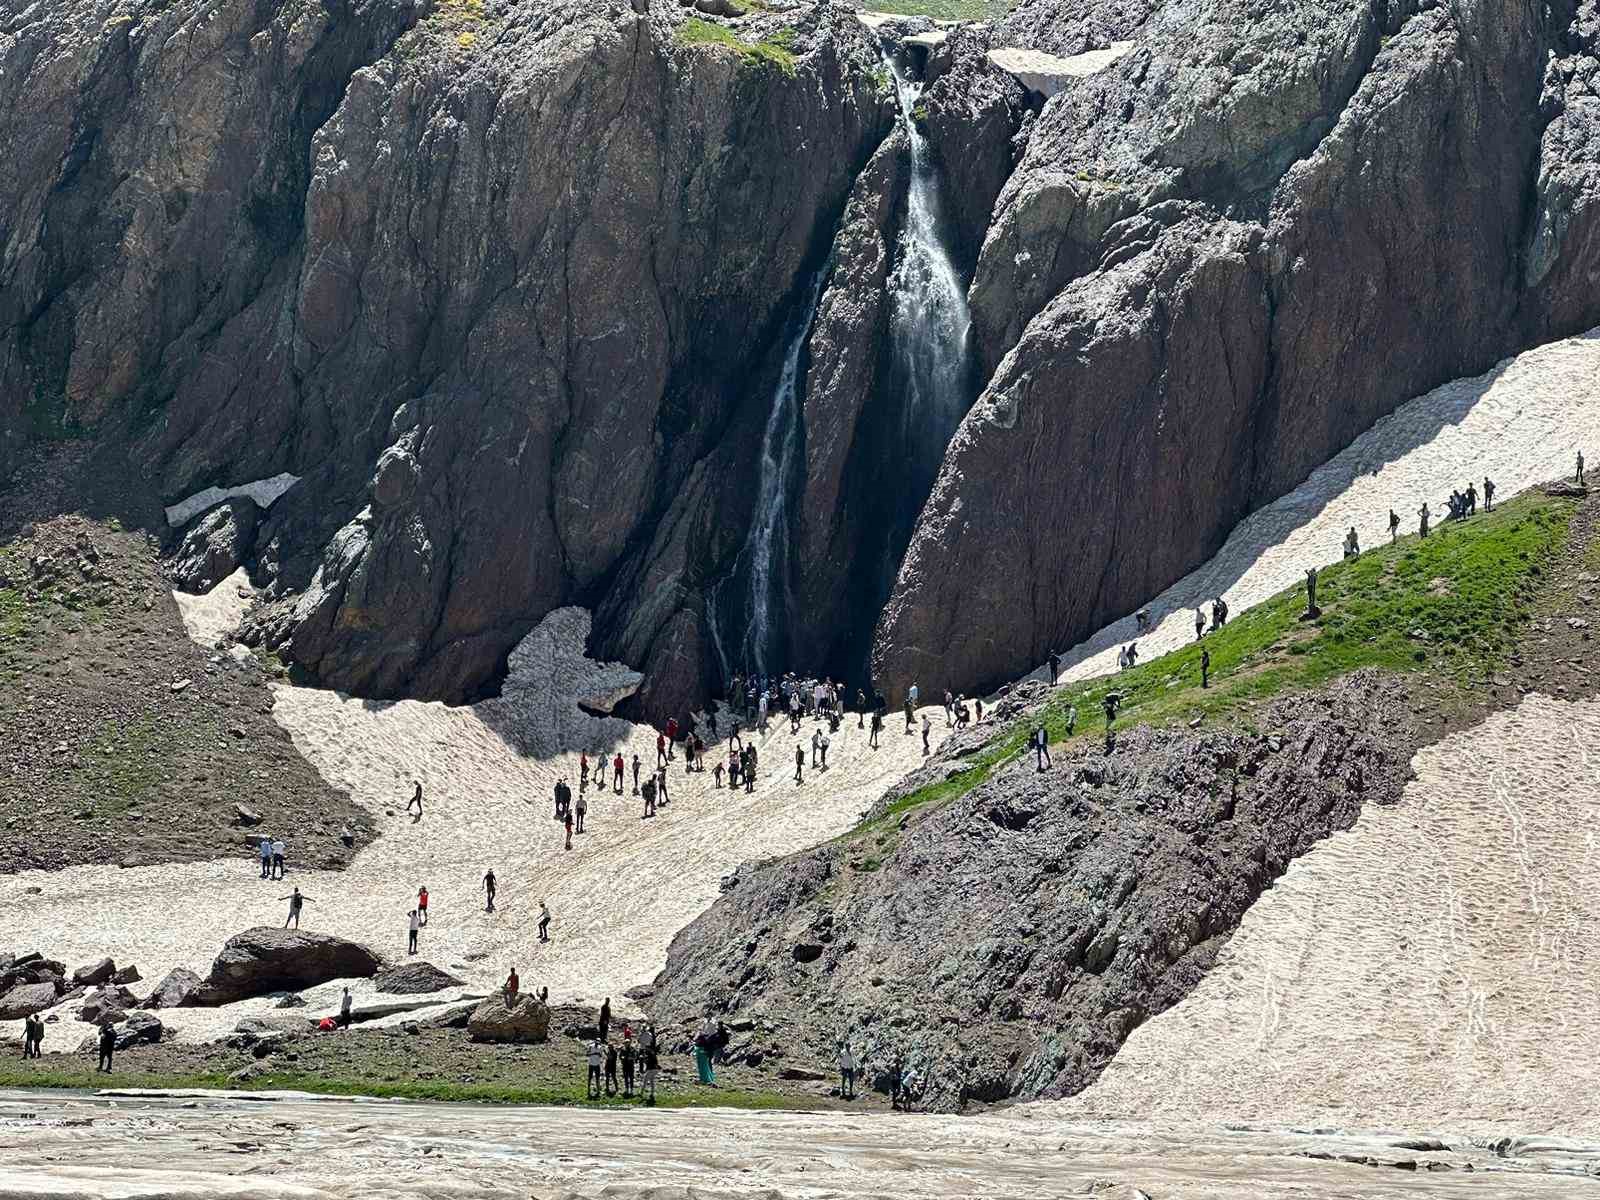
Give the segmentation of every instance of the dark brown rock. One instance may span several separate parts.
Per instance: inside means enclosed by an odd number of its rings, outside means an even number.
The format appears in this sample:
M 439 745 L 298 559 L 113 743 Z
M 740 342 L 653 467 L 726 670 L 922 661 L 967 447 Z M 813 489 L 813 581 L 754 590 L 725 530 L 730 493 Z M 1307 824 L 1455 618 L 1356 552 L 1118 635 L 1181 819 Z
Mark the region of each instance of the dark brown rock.
M 374 986 L 378 992 L 390 994 L 423 994 L 461 986 L 462 981 L 429 963 L 420 961 L 408 961 L 389 966 L 379 971 L 374 977 Z
M 0 1020 L 18 1020 L 53 1006 L 57 1001 L 57 991 L 54 985 L 48 982 L 40 983 L 19 983 L 0 996 Z
M 191 1006 L 193 995 L 198 992 L 202 981 L 196 973 L 185 968 L 175 968 L 168 973 L 153 990 L 145 1003 L 145 1007 L 154 1009 Z
M 503 993 L 498 992 L 484 1000 L 473 1010 L 467 1026 L 471 1040 L 483 1042 L 541 1042 L 548 1039 L 550 1008 L 527 993 L 519 994 L 514 1003 L 508 1004 Z
M 97 986 L 110 981 L 116 974 L 116 967 L 113 959 L 105 958 L 96 963 L 81 967 L 73 972 L 71 980 L 74 985 Z
M 303 988 L 337 979 L 374 976 L 384 965 L 382 960 L 365 946 L 328 934 L 309 931 L 257 927 L 230 938 L 214 963 L 209 974 L 184 1003 L 190 1006 L 216 1006 L 275 992 Z

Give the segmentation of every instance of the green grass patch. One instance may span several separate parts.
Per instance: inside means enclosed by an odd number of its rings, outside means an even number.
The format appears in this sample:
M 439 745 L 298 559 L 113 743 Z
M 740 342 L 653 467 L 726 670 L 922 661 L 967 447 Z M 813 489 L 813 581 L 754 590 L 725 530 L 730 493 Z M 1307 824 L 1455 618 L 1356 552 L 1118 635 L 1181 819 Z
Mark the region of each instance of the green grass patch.
M 675 40 L 682 46 L 708 46 L 738 52 L 747 63 L 773 67 L 792 77 L 797 72 L 793 48 L 795 35 L 793 30 L 781 30 L 755 44 L 746 43 L 722 25 L 696 17 L 690 17 L 675 32 Z
M 911 16 L 926 16 L 937 20 L 954 21 L 992 21 L 1004 16 L 1013 7 L 1015 0 L 864 0 L 856 5 L 859 10 Z
M 93 784 L 92 791 L 100 805 L 113 811 L 124 811 L 151 797 L 164 777 L 173 736 L 152 718 L 144 718 L 123 727 L 106 728 L 98 734 L 85 751 L 86 771 Z
M 118 1071 L 109 1076 L 94 1071 L 89 1063 L 62 1065 L 46 1061 L 48 1065 L 35 1069 L 19 1063 L 0 1063 L 0 1088 L 78 1089 L 123 1088 L 295 1091 L 334 1096 L 363 1096 L 433 1102 L 573 1106 L 616 1108 L 640 1106 L 638 1101 L 616 1098 L 588 1100 L 584 1082 L 576 1077 L 571 1084 L 522 1085 L 513 1083 L 466 1084 L 440 1080 L 379 1081 L 339 1078 L 294 1071 L 272 1071 L 237 1084 L 222 1074 Z M 664 1084 L 658 1088 L 656 1108 L 734 1108 L 752 1110 L 804 1110 L 824 1107 L 820 1102 L 803 1097 L 736 1089 Z
M 1425 671 L 1459 687 L 1479 685 L 1506 657 L 1533 612 L 1550 566 L 1565 544 L 1573 504 L 1532 493 L 1464 523 L 1442 525 L 1426 540 L 1408 537 L 1318 572 L 1319 620 L 1303 622 L 1304 588 L 1292 588 L 1232 618 L 1226 627 L 1192 644 L 1130 670 L 1057 689 L 1041 711 L 998 732 L 965 772 L 903 796 L 855 833 L 864 832 L 912 811 L 951 802 L 984 782 L 999 764 L 1024 753 L 1031 730 L 1042 720 L 1053 744 L 1067 740 L 1068 708 L 1076 708 L 1075 738 L 1104 737 L 1103 698 L 1113 690 L 1123 697 L 1116 724 L 1174 725 L 1200 716 L 1224 718 L 1277 695 L 1319 686 L 1359 668 L 1374 667 L 1402 673 Z M 1211 653 L 1211 687 L 1200 688 L 1201 651 Z

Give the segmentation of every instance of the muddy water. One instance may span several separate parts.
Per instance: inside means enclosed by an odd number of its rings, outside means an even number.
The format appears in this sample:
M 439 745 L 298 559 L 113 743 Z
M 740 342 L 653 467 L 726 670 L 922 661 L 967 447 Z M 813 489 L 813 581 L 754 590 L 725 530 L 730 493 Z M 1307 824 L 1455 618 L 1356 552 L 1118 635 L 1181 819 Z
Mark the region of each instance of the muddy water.
M 971 1118 L 718 1111 L 606 1111 L 431 1105 L 292 1097 L 270 1099 L 201 1093 L 151 1095 L 0 1093 L 0 1197 L 249 1197 L 637 1197 L 658 1200 L 699 1197 L 823 1198 L 1042 1197 L 1090 1195 L 1108 1200 L 1187 1198 L 1366 1200 L 1375 1197 L 1572 1197 L 1593 1190 L 1598 1148 L 1549 1140 L 1506 1140 L 1494 1146 L 1407 1148 L 1418 1137 L 1228 1130 L 1179 1132 L 1111 1125 L 1070 1125 L 1021 1108 L 1008 1115 Z

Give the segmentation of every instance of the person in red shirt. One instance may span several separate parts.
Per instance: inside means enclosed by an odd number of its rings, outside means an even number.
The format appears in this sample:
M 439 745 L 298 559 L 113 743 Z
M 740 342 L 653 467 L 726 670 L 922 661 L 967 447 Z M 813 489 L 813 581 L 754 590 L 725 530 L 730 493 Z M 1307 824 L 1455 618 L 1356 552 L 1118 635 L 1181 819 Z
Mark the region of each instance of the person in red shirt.
M 428 918 L 428 892 L 425 886 L 419 889 L 417 909 L 418 908 L 420 924 L 426 925 Z
M 624 766 L 625 766 L 623 756 L 618 752 L 613 760 L 614 776 L 614 791 L 620 796 L 623 792 Z
M 665 731 L 666 741 L 666 757 L 669 762 L 673 760 L 673 747 L 678 731 L 678 724 L 675 718 L 670 718 L 667 723 Z
M 658 761 L 658 767 L 664 765 L 667 759 L 666 740 L 664 733 L 658 733 L 657 745 Z

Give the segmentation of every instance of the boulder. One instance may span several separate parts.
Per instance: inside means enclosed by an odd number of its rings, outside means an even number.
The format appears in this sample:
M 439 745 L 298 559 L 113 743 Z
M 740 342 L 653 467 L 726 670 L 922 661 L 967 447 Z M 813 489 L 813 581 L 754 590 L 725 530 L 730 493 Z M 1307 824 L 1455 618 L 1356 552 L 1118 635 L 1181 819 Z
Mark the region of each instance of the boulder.
M 253 827 L 260 824 L 262 820 L 260 814 L 241 803 L 236 803 L 234 807 L 234 824 L 243 827 Z
M 156 1044 L 161 1041 L 165 1031 L 164 1025 L 158 1017 L 146 1011 L 135 1011 L 128 1014 L 126 1019 L 119 1027 L 116 1034 L 116 1050 L 124 1050 L 136 1044 Z
M 186 533 L 171 565 L 171 577 L 181 588 L 194 592 L 206 592 L 237 570 L 253 545 L 260 514 L 258 506 L 249 497 L 236 497 L 227 500 L 197 519 Z
M 172 1008 L 190 1006 L 193 1002 L 193 998 L 200 988 L 202 981 L 194 971 L 179 967 L 170 971 L 153 990 L 145 1004 L 149 1008 Z
M 116 973 L 114 961 L 110 957 L 104 958 L 93 964 L 81 967 L 74 971 L 71 978 L 74 985 L 99 986 L 113 979 Z
M 112 981 L 120 985 L 125 985 L 141 981 L 142 977 L 136 966 L 131 965 L 117 970 Z
M 389 966 L 380 971 L 373 979 L 378 992 L 390 994 L 423 994 L 460 986 L 462 981 L 428 962 L 414 961 Z
M 51 982 L 21 983 L 7 991 L 0 999 L 0 1020 L 18 1020 L 53 1006 L 57 1000 L 57 988 Z
M 47 982 L 54 985 L 58 993 L 66 988 L 64 982 L 66 969 L 63 963 L 46 959 L 35 952 L 17 957 L 11 965 L 0 972 L 0 996 L 18 985 Z
M 509 1005 L 503 993 L 497 993 L 482 1001 L 472 1013 L 467 1024 L 470 1039 L 479 1042 L 543 1042 L 548 1040 L 550 1008 L 528 994 L 521 994 Z
M 111 984 L 89 995 L 79 1010 L 79 1020 L 93 1024 L 118 1023 L 125 1019 L 127 1012 L 137 1007 L 138 1001 L 128 989 Z
M 367 947 L 327 933 L 259 927 L 231 937 L 189 1003 L 198 1006 L 217 1006 L 285 990 L 301 989 L 338 979 L 374 976 L 384 965 L 383 960 Z

